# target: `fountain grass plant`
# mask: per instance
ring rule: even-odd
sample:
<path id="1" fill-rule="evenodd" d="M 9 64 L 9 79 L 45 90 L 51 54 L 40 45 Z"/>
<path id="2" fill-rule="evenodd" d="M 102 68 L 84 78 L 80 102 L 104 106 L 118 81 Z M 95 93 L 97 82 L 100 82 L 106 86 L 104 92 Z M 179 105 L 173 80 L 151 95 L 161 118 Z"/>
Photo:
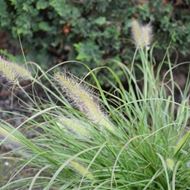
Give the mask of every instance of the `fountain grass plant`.
<path id="1" fill-rule="evenodd" d="M 95 81 L 96 85 L 92 86 L 83 80 L 77 80 L 73 77 L 69 76 L 64 73 L 56 73 L 54 68 L 44 73 L 37 65 L 43 75 L 33 78 L 33 85 L 37 84 L 43 89 L 47 96 L 46 100 L 31 94 L 29 95 L 17 82 L 17 86 L 29 97 L 34 106 L 25 105 L 32 111 L 31 117 L 26 118 L 25 121 L 16 128 L 1 120 L 0 132 L 5 137 L 1 144 L 5 144 L 8 139 L 17 144 L 18 148 L 2 155 L 1 159 L 13 159 L 18 160 L 18 166 L 12 171 L 12 175 L 1 187 L 2 190 L 9 189 L 34 189 L 55 190 L 74 189 L 89 190 L 93 189 L 110 190 L 123 190 L 127 189 L 132 190 L 154 190 L 179 190 L 190 189 L 190 141 L 189 118 L 190 114 L 189 97 L 188 93 L 190 85 L 188 76 L 185 89 L 181 90 L 173 79 L 173 69 L 167 54 L 156 70 L 154 68 L 154 61 L 152 55 L 152 51 L 148 51 L 143 42 L 139 44 L 135 55 L 139 54 L 141 59 L 141 63 L 137 63 L 133 62 L 131 69 L 121 63 L 116 62 L 126 78 L 128 85 L 128 91 L 124 88 L 120 80 L 111 69 L 106 67 L 89 70 L 88 77 Z M 113 75 L 117 84 L 108 81 L 113 88 L 109 91 L 104 91 L 101 87 L 100 82 L 94 72 L 103 69 Z M 161 69 L 164 62 L 168 63 L 168 71 L 165 75 L 164 80 L 160 78 Z M 174 92 L 177 87 L 181 94 L 181 102 L 176 102 Z M 26 131 L 34 131 L 36 136 L 29 138 L 22 132 L 23 128 Z M 43 83 L 44 80 L 51 84 L 51 89 Z M 139 76 L 143 79 L 140 81 Z M 139 46 L 143 44 L 143 48 Z"/>

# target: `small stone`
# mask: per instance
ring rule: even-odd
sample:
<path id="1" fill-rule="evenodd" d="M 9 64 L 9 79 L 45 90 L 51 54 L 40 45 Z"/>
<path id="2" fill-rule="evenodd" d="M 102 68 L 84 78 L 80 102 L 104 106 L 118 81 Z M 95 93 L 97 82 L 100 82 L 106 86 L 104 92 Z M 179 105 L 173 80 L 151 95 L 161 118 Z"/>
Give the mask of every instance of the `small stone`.
<path id="1" fill-rule="evenodd" d="M 4 164 L 5 166 L 9 166 L 10 165 L 9 162 L 5 161 Z"/>

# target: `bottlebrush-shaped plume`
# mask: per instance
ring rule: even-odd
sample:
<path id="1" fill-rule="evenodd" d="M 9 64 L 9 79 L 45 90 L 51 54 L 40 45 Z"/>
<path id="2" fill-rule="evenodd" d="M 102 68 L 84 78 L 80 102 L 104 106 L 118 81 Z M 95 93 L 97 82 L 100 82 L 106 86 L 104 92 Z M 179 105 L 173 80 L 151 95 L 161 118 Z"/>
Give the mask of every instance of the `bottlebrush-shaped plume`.
<path id="1" fill-rule="evenodd" d="M 87 131 L 87 126 L 85 126 L 85 123 L 80 121 L 80 120 L 72 118 L 68 118 L 64 116 L 62 116 L 62 118 L 61 116 L 57 122 L 58 126 L 62 129 L 66 130 L 68 132 L 72 133 L 78 137 L 79 138 L 89 138 L 90 136 L 90 134 L 88 130 Z"/>
<path id="2" fill-rule="evenodd" d="M 94 177 L 90 171 L 82 165 L 79 163 L 75 161 L 70 161 L 70 164 L 68 164 L 80 174 L 83 176 L 85 176 L 89 179 L 93 180 L 94 178 Z"/>
<path id="3" fill-rule="evenodd" d="M 5 78 L 11 82 L 13 82 L 20 79 L 26 79 L 24 80 L 32 79 L 32 75 L 31 74 L 28 70 L 21 66 L 15 63 L 4 60 L 0 55 L 0 72 Z"/>
<path id="4" fill-rule="evenodd" d="M 152 28 L 150 24 L 144 25 L 144 26 L 139 23 L 136 19 L 133 19 L 132 22 L 132 33 L 135 44 L 137 48 L 140 48 L 149 47 L 150 43 L 151 45 L 152 37 Z"/>
<path id="5" fill-rule="evenodd" d="M 89 91 L 90 90 L 86 88 L 80 84 L 75 81 L 75 80 L 65 76 L 59 73 L 58 72 L 55 76 L 56 81 L 57 81 L 63 90 L 65 92 L 66 92 L 69 98 L 74 101 L 74 102 L 81 112 L 83 112 L 89 119 L 95 123 L 99 124 L 103 126 L 109 130 L 109 131 L 113 132 L 115 131 L 114 128 L 109 120 L 106 116 L 101 110 L 99 104 L 95 101 L 93 97 Z"/>

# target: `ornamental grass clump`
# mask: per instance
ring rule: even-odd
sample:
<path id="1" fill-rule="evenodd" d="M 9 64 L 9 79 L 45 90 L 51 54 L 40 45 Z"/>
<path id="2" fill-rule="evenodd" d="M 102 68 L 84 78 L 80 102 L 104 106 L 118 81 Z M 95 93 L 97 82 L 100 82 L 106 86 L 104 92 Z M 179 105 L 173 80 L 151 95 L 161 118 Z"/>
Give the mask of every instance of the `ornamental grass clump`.
<path id="1" fill-rule="evenodd" d="M 179 190 L 190 189 L 190 133 L 189 124 L 190 110 L 189 101 L 190 81 L 188 77 L 184 90 L 180 89 L 173 80 L 173 68 L 167 55 L 160 64 L 157 71 L 153 70 L 152 54 L 146 48 L 137 46 L 137 53 L 139 53 L 141 59 L 140 63 L 133 62 L 133 67 L 129 69 L 127 66 L 119 62 L 116 63 L 125 77 L 129 87 L 126 91 L 120 80 L 110 68 L 104 68 L 103 72 L 109 72 L 117 82 L 107 81 L 113 87 L 108 91 L 103 90 L 97 77 L 92 70 L 88 74 L 96 85 L 90 87 L 100 93 L 94 101 L 93 93 L 85 87 L 82 81 L 78 82 L 76 80 L 61 73 L 52 74 L 49 72 L 45 72 L 38 78 L 34 79 L 34 84 L 36 83 L 41 86 L 47 96 L 46 99 L 30 95 L 33 104 L 31 116 L 27 118 L 16 128 L 5 122 L 1 122 L 0 131 L 5 137 L 0 144 L 6 143 L 8 139 L 18 144 L 18 148 L 9 152 L 2 154 L 0 159 L 10 161 L 14 159 L 17 163 L 16 167 L 12 168 L 11 174 L 7 180 L 1 183 L 1 190 L 27 189 L 31 190 L 36 189 L 51 190 L 49 189 L 73 190 L 77 189 L 84 190 L 93 190 L 97 189 L 114 190 Z M 160 73 L 163 62 L 167 63 L 169 68 L 163 80 Z M 181 99 L 179 103 L 175 101 L 174 93 L 177 88 L 181 93 Z M 35 131 L 35 135 L 32 139 L 23 133 L 23 129 L 28 132 Z M 169 95 L 166 92 L 168 81 L 172 83 Z M 44 80 L 52 81 L 52 86 L 45 86 Z M 143 76 L 143 80 L 139 82 L 136 71 L 137 69 L 140 76 Z M 104 112 L 100 109 L 100 102 L 102 108 Z"/>

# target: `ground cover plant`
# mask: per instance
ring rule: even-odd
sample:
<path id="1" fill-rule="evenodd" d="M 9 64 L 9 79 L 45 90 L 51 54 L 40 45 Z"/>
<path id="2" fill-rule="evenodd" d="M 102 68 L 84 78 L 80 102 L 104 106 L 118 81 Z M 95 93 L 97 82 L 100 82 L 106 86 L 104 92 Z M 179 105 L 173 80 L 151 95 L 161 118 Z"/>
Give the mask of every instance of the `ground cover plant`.
<path id="1" fill-rule="evenodd" d="M 0 134 L 6 136 L 0 144 L 5 144 L 8 139 L 18 145 L 16 149 L 1 155 L 1 159 L 16 160 L 18 164 L 9 179 L 1 185 L 1 189 L 103 189 L 156 189 L 161 190 L 190 189 L 190 142 L 189 119 L 190 111 L 188 94 L 190 86 L 189 76 L 184 90 L 180 89 L 173 79 L 173 70 L 167 53 L 155 72 L 155 64 L 152 51 L 149 47 L 151 39 L 151 29 L 149 25 L 143 26 L 133 19 L 132 24 L 133 37 L 137 48 L 134 57 L 140 55 L 141 63 L 132 62 L 130 69 L 120 62 L 115 63 L 127 79 L 128 89 L 124 88 L 118 76 L 108 67 L 91 70 L 86 66 L 89 72 L 84 78 L 79 79 L 64 72 L 55 71 L 62 63 L 45 72 L 37 65 L 31 63 L 39 75 L 32 76 L 29 71 L 19 66 L 1 59 L 1 73 L 13 83 L 15 88 L 19 88 L 30 100 L 32 104 L 25 104 L 25 107 L 31 111 L 32 115 L 16 128 L 1 120 Z M 109 91 L 104 91 L 101 87 L 100 82 L 94 72 L 99 69 L 104 69 L 111 73 L 115 81 L 108 81 L 113 88 Z M 28 94 L 19 82 L 23 78 L 31 81 L 33 93 Z M 35 85 L 40 86 L 44 91 L 46 98 L 35 97 Z M 160 74 L 163 63 L 168 63 L 168 70 L 162 79 Z M 33 138 L 28 138 L 21 130 L 35 132 Z M 180 102 L 175 101 L 175 92 L 176 88 L 182 96 Z M 88 77 L 95 81 L 96 86 L 92 86 L 84 81 Z M 44 80 L 51 84 L 51 88 L 45 85 Z M 23 172 L 28 173 L 22 176 Z"/>

